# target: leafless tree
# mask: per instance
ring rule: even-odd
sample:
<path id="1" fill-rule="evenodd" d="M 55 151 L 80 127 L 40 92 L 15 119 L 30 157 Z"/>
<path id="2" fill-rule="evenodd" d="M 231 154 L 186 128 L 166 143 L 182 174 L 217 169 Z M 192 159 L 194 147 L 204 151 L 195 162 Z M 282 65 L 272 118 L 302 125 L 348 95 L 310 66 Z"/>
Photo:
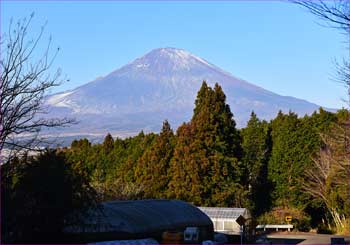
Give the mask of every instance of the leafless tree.
<path id="1" fill-rule="evenodd" d="M 307 1 L 295 0 L 291 2 L 293 2 L 307 8 L 310 12 L 324 20 L 327 21 L 328 25 L 331 27 L 343 29 L 346 33 L 349 31 L 350 19 L 350 15 L 349 11 L 350 5 L 349 1 L 345 0 L 326 1 L 322 0 L 314 1 Z"/>
<path id="2" fill-rule="evenodd" d="M 317 156 L 313 158 L 313 164 L 310 169 L 305 172 L 303 185 L 306 192 L 323 201 L 332 217 L 335 225 L 338 231 L 342 230 L 349 219 L 349 209 L 345 212 L 339 208 L 339 201 L 335 200 L 335 196 L 339 196 L 346 205 L 350 205 L 350 124 L 350 118 L 349 114 L 350 106 L 350 1 L 346 0 L 340 0 L 328 1 L 320 0 L 316 1 L 298 0 L 291 1 L 305 8 L 318 17 L 329 27 L 338 29 L 344 35 L 349 53 L 341 62 L 336 62 L 335 81 L 339 82 L 345 86 L 347 97 L 345 100 L 348 106 L 347 117 L 345 120 L 341 120 L 333 124 L 332 128 L 321 136 L 323 142 L 323 146 Z"/>
<path id="3" fill-rule="evenodd" d="M 0 70 L 1 74 L 0 87 L 0 154 L 5 149 L 9 150 L 13 153 L 19 150 L 38 150 L 38 145 L 45 140 L 39 133 L 42 129 L 69 125 L 74 120 L 65 118 L 49 118 L 44 116 L 47 112 L 43 102 L 45 97 L 51 88 L 59 85 L 65 80 L 61 78 L 61 71 L 58 69 L 51 73 L 53 62 L 59 50 L 51 51 L 51 37 L 41 55 L 36 51 L 39 51 L 39 43 L 43 35 L 44 29 L 44 25 L 38 34 L 32 40 L 27 36 L 30 31 L 30 25 L 34 15 L 32 14 L 30 18 L 20 20 L 15 24 L 11 21 L 7 32 L 4 33 L 1 38 L 1 49 Z M 22 140 L 24 136 L 27 140 Z"/>
<path id="4" fill-rule="evenodd" d="M 344 202 L 346 206 L 350 204 L 350 193 L 348 189 L 350 186 L 350 180 L 349 176 L 350 172 L 350 150 L 348 147 L 344 147 L 345 143 L 350 140 L 349 135 L 346 134 L 343 127 L 336 124 L 334 124 L 331 130 L 331 134 L 322 134 L 321 137 L 324 145 L 320 150 L 317 156 L 313 157 L 313 163 L 311 167 L 304 172 L 304 180 L 302 183 L 303 189 L 312 196 L 317 199 L 322 200 L 331 215 L 337 230 L 341 230 L 345 225 L 346 217 L 342 209 L 341 211 L 338 206 L 340 202 Z M 334 198 L 334 197 L 339 195 L 340 201 Z"/>
<path id="5" fill-rule="evenodd" d="M 350 0 L 340 0 L 328 1 L 320 0 L 316 1 L 300 0 L 291 0 L 295 3 L 306 8 L 313 14 L 323 20 L 326 26 L 340 30 L 344 35 L 347 46 L 348 52 L 349 50 L 348 57 L 343 58 L 342 62 L 336 62 L 336 75 L 335 80 L 339 82 L 345 86 L 347 96 L 346 101 L 350 110 Z"/>

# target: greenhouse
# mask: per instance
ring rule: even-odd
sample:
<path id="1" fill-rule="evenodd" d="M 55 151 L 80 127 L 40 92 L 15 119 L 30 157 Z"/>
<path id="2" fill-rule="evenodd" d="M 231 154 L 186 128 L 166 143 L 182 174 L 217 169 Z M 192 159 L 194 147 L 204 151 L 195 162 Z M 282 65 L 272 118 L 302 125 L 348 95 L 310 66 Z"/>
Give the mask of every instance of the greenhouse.
<path id="1" fill-rule="evenodd" d="M 240 235 L 240 226 L 248 223 L 251 218 L 249 211 L 245 208 L 231 208 L 209 207 L 199 207 L 199 209 L 209 216 L 213 223 L 215 232 L 218 232 L 230 235 Z"/>
<path id="2" fill-rule="evenodd" d="M 124 239 L 134 239 L 151 238 L 159 239 L 164 231 L 177 231 L 182 232 L 188 227 L 198 227 L 200 231 L 201 240 L 209 240 L 213 238 L 213 224 L 209 217 L 198 208 L 186 202 L 177 200 L 137 200 L 135 201 L 114 201 L 102 203 L 100 208 L 91 211 L 89 216 L 85 219 L 83 223 L 78 226 L 71 226 L 66 228 L 66 233 L 74 234 L 80 237 L 84 236 L 88 240 L 92 242 L 95 241 Z"/>

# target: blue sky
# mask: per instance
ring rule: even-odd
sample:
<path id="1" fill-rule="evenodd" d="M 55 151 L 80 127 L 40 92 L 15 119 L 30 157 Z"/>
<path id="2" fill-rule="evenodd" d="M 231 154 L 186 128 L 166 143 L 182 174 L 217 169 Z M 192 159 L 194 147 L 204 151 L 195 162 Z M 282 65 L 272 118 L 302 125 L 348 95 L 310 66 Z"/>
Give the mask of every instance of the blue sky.
<path id="1" fill-rule="evenodd" d="M 60 1 L 7 1 L 1 0 L 1 34 L 7 28 L 11 17 L 15 20 L 28 16 L 35 11 L 30 35 L 34 35 L 47 20 L 45 32 L 41 45 L 46 44 L 50 34 L 53 39 L 53 47 L 59 46 L 61 50 L 55 62 L 55 67 L 60 67 L 71 81 L 54 90 L 56 92 L 74 88 L 98 77 L 105 75 L 155 48 L 164 47 L 183 48 L 203 58 L 236 76 L 276 93 L 302 98 L 326 107 L 339 108 L 346 105 L 340 99 L 346 98 L 345 89 L 330 79 L 334 73 L 334 59 L 340 59 L 348 54 L 344 41 L 344 37 L 335 30 L 321 26 L 322 22 L 305 10 L 291 3 L 278 1 L 225 1 L 221 2 L 199 1 L 190 2 L 182 1 L 155 1 L 151 2 L 141 1 L 124 2 L 120 1 Z"/>

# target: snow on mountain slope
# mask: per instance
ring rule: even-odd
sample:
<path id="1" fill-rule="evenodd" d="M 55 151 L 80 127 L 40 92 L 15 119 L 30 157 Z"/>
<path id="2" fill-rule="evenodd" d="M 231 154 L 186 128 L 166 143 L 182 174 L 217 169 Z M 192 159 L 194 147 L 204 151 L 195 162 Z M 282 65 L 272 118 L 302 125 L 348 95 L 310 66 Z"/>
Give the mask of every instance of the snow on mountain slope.
<path id="1" fill-rule="evenodd" d="M 196 95 L 204 79 L 211 87 L 217 82 L 222 86 L 232 110 L 236 121 L 239 127 L 244 127 L 253 109 L 259 117 L 267 120 L 275 117 L 279 109 L 286 112 L 291 110 L 296 112 L 300 115 L 311 113 L 320 107 L 306 101 L 287 96 L 281 96 L 254 85 L 236 77 L 201 58 L 181 49 L 171 48 L 161 48 L 153 50 L 145 55 L 103 77 L 97 79 L 73 90 L 48 97 L 46 103 L 50 106 L 51 115 L 63 115 L 76 118 L 80 121 L 78 125 L 65 129 L 66 133 L 103 133 L 110 132 L 116 135 L 122 135 L 139 132 L 140 130 L 153 131 L 158 131 L 164 119 L 168 119 L 171 125 L 175 128 L 185 121 L 190 120 Z"/>

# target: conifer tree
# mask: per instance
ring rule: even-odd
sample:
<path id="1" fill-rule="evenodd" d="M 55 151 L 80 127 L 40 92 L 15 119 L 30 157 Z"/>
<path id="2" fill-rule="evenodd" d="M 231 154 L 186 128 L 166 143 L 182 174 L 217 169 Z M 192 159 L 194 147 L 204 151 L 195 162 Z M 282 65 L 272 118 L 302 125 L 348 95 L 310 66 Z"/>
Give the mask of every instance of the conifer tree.
<path id="1" fill-rule="evenodd" d="M 202 204 L 203 202 L 200 195 L 203 187 L 203 183 L 201 184 L 200 178 L 199 161 L 195 161 L 192 154 L 193 150 L 191 148 L 194 136 L 193 126 L 189 123 L 184 123 L 177 129 L 176 139 L 176 143 L 173 157 L 170 163 L 170 167 L 168 173 L 171 178 L 168 187 L 168 198 L 174 198 L 189 201 L 198 205 Z M 206 160 L 203 164 L 207 164 Z"/>
<path id="2" fill-rule="evenodd" d="M 244 168 L 243 181 L 245 188 L 249 190 L 249 206 L 254 217 L 256 217 L 268 209 L 270 204 L 269 201 L 269 184 L 267 178 L 267 164 L 271 149 L 270 134 L 269 126 L 266 121 L 261 122 L 253 111 L 247 125 L 247 127 L 242 129 L 243 166 Z"/>
<path id="3" fill-rule="evenodd" d="M 125 150 L 123 153 L 122 159 L 116 171 L 118 172 L 118 178 L 121 178 L 123 182 L 135 182 L 135 170 L 137 162 L 149 146 L 150 147 L 153 143 L 155 138 L 155 134 L 151 133 L 150 134 L 146 134 L 142 131 L 136 136 L 125 139 L 125 146 L 126 144 Z"/>
<path id="4" fill-rule="evenodd" d="M 108 133 L 104 139 L 103 144 L 103 149 L 105 154 L 109 154 L 113 149 L 114 144 L 114 140 L 110 133 Z"/>
<path id="5" fill-rule="evenodd" d="M 291 199 L 291 189 L 293 185 L 293 179 L 295 167 L 295 162 L 296 146 L 298 142 L 297 134 L 296 134 L 299 121 L 297 115 L 290 112 L 287 116 L 280 111 L 279 111 L 278 115 L 272 122 L 272 139 L 273 143 L 272 154 L 269 163 L 269 176 L 271 180 L 274 185 L 274 197 L 276 205 L 288 206 Z"/>
<path id="6" fill-rule="evenodd" d="M 274 195 L 275 205 L 292 206 L 300 208 L 304 208 L 309 198 L 301 189 L 302 176 L 305 170 L 311 163 L 311 157 L 319 147 L 320 141 L 318 133 L 309 122 L 307 118 L 301 119 L 294 113 L 284 114 L 280 111 L 277 116 L 272 122 L 272 140 L 273 144 L 271 156 L 269 163 L 269 177 L 274 185 Z"/>
<path id="7" fill-rule="evenodd" d="M 233 200 L 232 195 L 234 190 L 232 183 L 237 182 L 238 173 L 238 157 L 240 157 L 239 134 L 235 127 L 235 123 L 229 107 L 226 103 L 226 97 L 221 88 L 217 83 L 213 90 L 204 81 L 196 98 L 194 113 L 191 122 L 183 125 L 178 129 L 177 136 L 177 142 L 171 166 L 172 179 L 169 184 L 170 193 L 176 198 L 181 198 L 199 205 L 232 205 Z"/>
<path id="8" fill-rule="evenodd" d="M 167 194 L 165 194 L 168 184 L 169 180 L 168 171 L 170 161 L 173 155 L 174 141 L 174 134 L 172 130 L 168 121 L 164 121 L 162 129 L 159 135 L 154 142 L 151 147 L 146 150 L 138 161 L 135 171 L 136 178 L 136 182 L 144 186 L 144 198 L 165 198 Z"/>

